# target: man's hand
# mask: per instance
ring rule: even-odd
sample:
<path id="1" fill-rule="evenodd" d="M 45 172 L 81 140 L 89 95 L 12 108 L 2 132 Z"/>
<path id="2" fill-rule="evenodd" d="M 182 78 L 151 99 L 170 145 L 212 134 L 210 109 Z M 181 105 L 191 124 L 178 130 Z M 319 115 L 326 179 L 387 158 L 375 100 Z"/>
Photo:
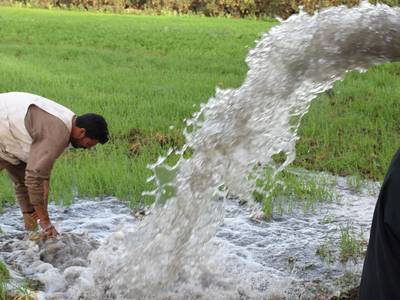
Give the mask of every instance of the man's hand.
<path id="1" fill-rule="evenodd" d="M 42 231 L 40 234 L 40 238 L 41 240 L 45 240 L 49 237 L 55 237 L 59 235 L 58 231 L 57 231 L 53 225 L 50 225 L 47 229 Z"/>
<path id="2" fill-rule="evenodd" d="M 58 235 L 59 234 L 55 228 L 51 223 L 48 213 L 47 209 L 48 208 L 43 205 L 34 205 L 35 212 L 32 215 L 36 221 L 37 221 L 41 228 L 42 229 L 41 238 L 45 239 L 47 237 L 54 237 Z"/>

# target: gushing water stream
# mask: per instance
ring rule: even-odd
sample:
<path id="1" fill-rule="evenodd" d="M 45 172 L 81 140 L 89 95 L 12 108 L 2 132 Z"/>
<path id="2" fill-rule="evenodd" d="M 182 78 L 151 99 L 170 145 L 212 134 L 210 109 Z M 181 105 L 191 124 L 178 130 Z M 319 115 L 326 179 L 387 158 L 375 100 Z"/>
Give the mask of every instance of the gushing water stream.
<path id="1" fill-rule="evenodd" d="M 99 248 L 89 254 L 90 264 L 76 269 L 74 274 L 53 274 L 55 280 L 48 281 L 46 298 L 53 299 L 96 299 L 265 299 L 272 289 L 268 290 L 274 277 L 296 278 L 274 266 L 273 254 L 269 252 L 277 241 L 268 239 L 280 233 L 280 226 L 275 223 L 257 227 L 263 262 L 250 255 L 243 259 L 229 255 L 235 248 L 235 242 L 215 242 L 216 231 L 223 222 L 224 210 L 222 198 L 225 190 L 242 199 L 251 200 L 251 192 L 255 189 L 254 180 L 248 179 L 250 173 L 255 177 L 261 176 L 264 165 L 278 172 L 292 162 L 295 156 L 296 133 L 301 119 L 316 95 L 328 89 L 349 70 L 364 70 L 373 65 L 400 59 L 400 9 L 382 5 L 374 6 L 364 3 L 360 7 L 352 8 L 340 7 L 324 10 L 313 16 L 302 13 L 292 17 L 263 36 L 246 59 L 249 69 L 246 79 L 239 89 L 220 90 L 187 122 L 186 145 L 180 153 L 176 153 L 180 158 L 176 165 L 168 166 L 163 157 L 151 167 L 154 174 L 152 178 L 157 187 L 151 194 L 157 201 L 152 213 L 137 226 L 128 224 L 104 239 Z M 295 228 L 304 241 L 287 234 L 286 244 L 292 245 L 292 237 L 304 250 L 313 245 L 308 235 L 321 234 L 323 227 L 315 232 L 303 230 L 297 224 L 306 218 L 296 214 L 284 223 Z M 279 166 L 271 159 L 272 155 L 282 151 L 286 154 L 287 160 Z M 235 227 L 236 235 L 247 234 L 248 222 Z M 229 231 L 229 221 L 221 229 L 216 241 Z M 293 288 L 285 297 L 298 297 L 302 292 Z M 183 153 L 189 149 L 192 154 L 189 159 Z M 234 216 L 236 208 L 227 207 Z M 333 213 L 345 213 L 336 207 Z M 243 219 L 242 214 L 238 214 L 237 221 Z M 286 246 L 281 244 L 283 254 Z"/>

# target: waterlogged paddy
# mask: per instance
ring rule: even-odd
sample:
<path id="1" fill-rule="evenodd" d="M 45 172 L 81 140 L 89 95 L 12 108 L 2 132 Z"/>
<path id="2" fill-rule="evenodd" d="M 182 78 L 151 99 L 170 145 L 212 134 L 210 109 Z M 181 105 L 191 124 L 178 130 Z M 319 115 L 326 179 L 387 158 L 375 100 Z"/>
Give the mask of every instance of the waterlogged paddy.
<path id="1" fill-rule="evenodd" d="M 379 186 L 373 184 L 357 192 L 348 186 L 346 179 L 338 178 L 335 189 L 339 199 L 329 203 L 320 204 L 312 211 L 304 213 L 301 209 L 296 209 L 290 214 L 282 214 L 269 222 L 252 220 L 251 216 L 252 212 L 246 207 L 238 205 L 236 201 L 229 200 L 225 202 L 225 213 L 224 222 L 211 242 L 216 246 L 217 252 L 213 257 L 227 265 L 227 269 L 236 274 L 242 284 L 268 299 L 275 296 L 286 299 L 311 299 L 321 295 L 333 296 L 352 285 L 357 284 L 362 267 L 362 260 L 350 260 L 346 263 L 340 263 L 339 256 L 340 228 L 351 225 L 357 235 L 361 230 L 365 238 L 368 238 L 371 220 Z M 89 267 L 88 255 L 91 250 L 97 249 L 105 237 L 127 225 L 131 230 L 135 230 L 141 223 L 126 205 L 112 198 L 108 198 L 98 201 L 78 200 L 69 208 L 50 207 L 50 211 L 61 234 L 60 238 L 43 242 L 25 240 L 19 210 L 15 207 L 7 208 L 0 218 L 2 233 L 0 240 L 0 256 L 14 272 L 15 278 L 25 277 L 41 283 L 40 299 L 73 299 L 67 289 L 76 284 L 83 270 Z M 320 245 L 327 245 L 332 250 L 330 262 L 315 254 Z M 236 289 L 231 292 L 238 299 L 246 299 L 248 292 L 241 289 L 240 285 L 225 287 Z M 207 285 L 213 284 L 211 278 L 204 278 L 202 299 L 207 299 Z M 344 286 L 344 278 L 350 278 L 350 283 Z"/>

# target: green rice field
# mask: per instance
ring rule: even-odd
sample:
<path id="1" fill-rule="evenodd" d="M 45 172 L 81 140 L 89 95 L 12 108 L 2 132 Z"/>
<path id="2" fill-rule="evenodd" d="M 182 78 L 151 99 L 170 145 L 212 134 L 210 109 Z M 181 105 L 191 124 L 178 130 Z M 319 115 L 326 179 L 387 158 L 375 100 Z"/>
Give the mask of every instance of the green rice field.
<path id="1" fill-rule="evenodd" d="M 78 12 L 0 7 L 0 92 L 21 91 L 35 93 L 54 100 L 68 107 L 78 114 L 93 112 L 103 114 L 108 121 L 112 135 L 110 143 L 90 151 L 78 150 L 67 151 L 57 162 L 51 180 L 51 199 L 68 204 L 74 195 L 93 197 L 111 195 L 135 205 L 140 201 L 141 192 L 150 188 L 145 179 L 151 174 L 146 166 L 171 147 L 180 147 L 183 143 L 182 130 L 183 120 L 199 109 L 199 104 L 214 95 L 216 87 L 238 87 L 245 78 L 247 67 L 244 60 L 248 51 L 259 37 L 277 22 L 188 16 L 136 16 Z M 316 99 L 302 122 L 295 166 L 342 175 L 353 175 L 368 179 L 381 180 L 400 139 L 400 105 L 400 64 L 393 63 L 371 68 L 367 73 L 349 73 L 343 82 L 337 83 L 332 91 Z M 3 171 L 0 175 L 0 202 L 14 202 L 11 185 Z"/>
<path id="2" fill-rule="evenodd" d="M 170 147 L 179 147 L 183 142 L 182 130 L 185 119 L 198 109 L 200 103 L 214 95 L 216 87 L 238 87 L 244 79 L 247 69 L 244 59 L 249 49 L 255 45 L 254 41 L 275 23 L 250 20 L 235 20 L 223 18 L 156 16 L 134 16 L 0 7 L 0 92 L 23 91 L 34 93 L 54 100 L 68 107 L 78 114 L 93 112 L 103 114 L 108 121 L 112 137 L 111 142 L 90 151 L 78 150 L 66 152 L 57 162 L 51 178 L 52 199 L 66 203 L 76 194 L 82 197 L 112 195 L 135 204 L 139 201 L 141 192 L 149 188 L 145 179 L 151 174 L 146 166 L 154 161 Z M 0 200 L 13 202 L 12 189 L 5 172 L 1 172 Z"/>

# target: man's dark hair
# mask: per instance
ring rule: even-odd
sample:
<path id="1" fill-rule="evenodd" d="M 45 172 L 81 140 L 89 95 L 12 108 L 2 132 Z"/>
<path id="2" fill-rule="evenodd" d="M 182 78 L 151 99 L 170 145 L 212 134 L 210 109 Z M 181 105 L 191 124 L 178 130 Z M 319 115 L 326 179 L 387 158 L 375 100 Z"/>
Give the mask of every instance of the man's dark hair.
<path id="1" fill-rule="evenodd" d="M 86 131 L 86 136 L 92 139 L 98 140 L 101 144 L 105 144 L 109 139 L 108 125 L 104 118 L 100 115 L 92 113 L 87 113 L 76 118 L 76 126 L 80 128 L 84 128 Z"/>

